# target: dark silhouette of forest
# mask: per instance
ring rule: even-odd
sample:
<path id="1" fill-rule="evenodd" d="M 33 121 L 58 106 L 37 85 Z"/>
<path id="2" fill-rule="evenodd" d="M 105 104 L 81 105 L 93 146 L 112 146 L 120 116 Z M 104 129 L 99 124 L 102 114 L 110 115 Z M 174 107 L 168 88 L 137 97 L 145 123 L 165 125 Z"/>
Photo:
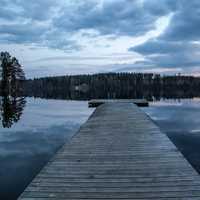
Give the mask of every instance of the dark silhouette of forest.
<path id="1" fill-rule="evenodd" d="M 145 98 L 149 100 L 164 98 L 185 98 L 200 97 L 200 77 L 186 76 L 177 75 L 173 76 L 162 76 L 158 74 L 128 73 L 104 73 L 106 74 L 84 75 L 66 76 L 52 77 L 38 78 L 30 80 L 26 80 L 24 84 L 24 95 L 29 96 L 45 98 L 63 99 L 86 100 L 96 98 L 118 98 L 122 99 L 137 98 Z"/>
<path id="2" fill-rule="evenodd" d="M 0 69 L 1 73 L 0 86 L 0 117 L 2 124 L 3 128 L 9 128 L 20 119 L 21 116 L 26 103 L 25 98 L 23 97 L 17 97 L 22 95 L 23 91 L 23 84 L 25 81 L 25 74 L 19 62 L 16 58 L 11 56 L 8 52 L 1 52 L 0 55 Z"/>

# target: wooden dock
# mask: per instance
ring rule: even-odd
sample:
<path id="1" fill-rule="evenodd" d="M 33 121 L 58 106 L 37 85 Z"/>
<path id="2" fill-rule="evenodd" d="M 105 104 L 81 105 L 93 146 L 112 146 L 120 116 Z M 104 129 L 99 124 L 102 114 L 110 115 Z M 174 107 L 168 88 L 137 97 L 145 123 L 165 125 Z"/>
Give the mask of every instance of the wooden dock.
<path id="1" fill-rule="evenodd" d="M 88 104 L 89 107 L 98 107 L 98 106 L 103 104 L 106 103 L 133 103 L 140 107 L 147 107 L 149 104 L 147 100 L 145 99 L 93 99 L 89 101 Z"/>
<path id="2" fill-rule="evenodd" d="M 200 177 L 174 145 L 168 138 L 152 121 L 148 116 L 135 105 L 131 103 L 105 103 L 97 108 L 90 118 L 80 129 L 70 142 L 66 144 L 42 170 L 19 198 L 21 200 L 75 200 L 92 199 L 90 200 L 108 199 L 117 200 L 122 199 L 126 200 L 130 199 L 135 200 L 143 199 L 148 200 L 200 200 Z"/>

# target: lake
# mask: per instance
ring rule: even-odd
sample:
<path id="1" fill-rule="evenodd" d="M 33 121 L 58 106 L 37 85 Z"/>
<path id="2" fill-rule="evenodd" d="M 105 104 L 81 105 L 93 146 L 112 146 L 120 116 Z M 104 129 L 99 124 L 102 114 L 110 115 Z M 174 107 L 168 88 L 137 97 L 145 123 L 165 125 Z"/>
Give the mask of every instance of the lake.
<path id="1" fill-rule="evenodd" d="M 87 107 L 87 102 L 77 101 L 51 100 L 38 99 L 30 98 L 26 98 L 24 107 L 19 120 L 16 123 L 12 122 L 11 128 L 4 128 L 0 124 L 0 199 L 5 200 L 12 200 L 16 199 L 26 186 L 44 165 L 65 142 L 70 139 L 73 135 L 86 120 L 93 111 L 94 110 Z M 13 106 L 12 100 L 10 103 L 3 103 L 6 105 L 14 108 L 11 114 L 3 114 L 8 121 L 4 120 L 4 126 L 10 126 L 11 122 L 16 119 L 15 115 L 20 115 L 13 111 L 18 111 L 23 109 L 21 108 L 16 109 L 17 106 Z M 8 116 L 10 116 L 10 120 L 8 120 Z"/>
<path id="2" fill-rule="evenodd" d="M 0 137 L 0 199 L 7 200 L 15 200 L 21 193 L 27 185 L 59 148 L 73 136 L 94 110 L 87 107 L 87 101 L 52 100 L 28 98 L 21 98 L 13 99 L 8 97 L 3 99 L 1 96 L 1 114 Z M 200 172 L 200 99 L 192 99 L 190 100 L 162 100 L 150 103 L 150 107 L 146 108 L 142 108 L 168 136 L 176 145 L 194 167 Z"/>

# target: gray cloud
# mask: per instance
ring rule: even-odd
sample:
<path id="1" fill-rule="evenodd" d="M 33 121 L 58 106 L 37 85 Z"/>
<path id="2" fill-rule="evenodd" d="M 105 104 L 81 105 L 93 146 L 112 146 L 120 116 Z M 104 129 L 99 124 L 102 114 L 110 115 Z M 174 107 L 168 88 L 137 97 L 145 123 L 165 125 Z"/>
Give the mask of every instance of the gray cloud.
<path id="1" fill-rule="evenodd" d="M 167 6 L 162 6 L 162 8 L 155 10 L 155 8 L 146 0 L 144 4 L 142 5 L 139 0 L 117 0 L 119 1 L 107 0 L 101 6 L 98 0 L 89 0 L 85 1 L 77 0 L 65 2 L 50 0 L 3 0 L 3 6 L 0 6 L 0 19 L 5 20 L 6 23 L 0 24 L 0 40 L 2 43 L 29 44 L 44 46 L 55 49 L 59 49 L 67 51 L 72 50 L 79 50 L 82 48 L 75 39 L 71 38 L 74 34 L 84 30 L 86 35 L 89 30 L 97 31 L 96 32 L 101 35 L 105 35 L 109 34 L 117 37 L 117 35 L 132 35 L 134 36 L 142 34 L 154 28 L 155 21 L 161 16 L 165 15 L 171 11 L 166 4 L 169 0 L 162 1 Z M 153 5 L 156 2 L 152 1 Z"/>
<path id="2" fill-rule="evenodd" d="M 193 43 L 189 42 L 184 42 L 178 41 L 180 42 L 174 41 L 168 41 L 156 39 L 152 39 L 154 40 L 150 40 L 142 44 L 135 47 L 130 48 L 129 51 L 134 51 L 144 55 L 161 54 L 165 54 L 186 53 L 184 54 L 190 53 L 196 51 L 200 51 L 200 45 L 198 44 Z"/>
<path id="3" fill-rule="evenodd" d="M 56 1 L 52 0 L 41 0 L 43 1 L 37 0 L 28 0 L 30 1 L 24 0 L 3 0 L 0 7 L 1 12 L 0 14 L 0 18 L 9 19 L 9 18 L 16 19 L 20 17 L 22 21 L 23 18 L 26 19 L 37 21 L 41 21 L 48 20 L 51 16 L 52 15 L 54 10 L 56 7 L 57 6 Z"/>
<path id="4" fill-rule="evenodd" d="M 54 13 L 54 11 L 58 5 L 57 5 L 55 0 L 28 0 L 30 1 L 24 0 L 15 0 L 17 3 L 23 6 L 22 16 L 30 18 L 34 20 L 42 21 L 50 19 Z"/>
<path id="5" fill-rule="evenodd" d="M 4 37 L 0 37 L 0 40 L 4 40 L 6 42 L 21 43 L 25 43 L 29 42 L 32 43 L 40 41 L 43 34 L 43 32 L 47 30 L 47 27 L 43 25 L 41 25 L 30 23 L 26 23 L 24 24 L 20 24 L 4 25 L 0 25 L 0 32 L 1 36 L 4 35 Z"/>
<path id="6" fill-rule="evenodd" d="M 5 7 L 0 7 L 0 19 L 11 20 L 13 20 L 18 13 Z"/>
<path id="7" fill-rule="evenodd" d="M 184 71 L 188 71 L 200 66 L 200 62 L 199 58 L 200 52 L 200 42 L 199 44 L 200 36 L 200 22 L 199 18 L 200 6 L 200 1 L 196 0 L 189 1 L 183 0 L 181 1 L 177 1 L 176 7 L 177 8 L 173 10 L 174 14 L 166 30 L 160 36 L 155 39 L 147 41 L 143 44 L 130 48 L 129 51 L 134 51 L 138 53 L 143 55 L 144 57 L 149 63 L 152 67 L 152 62 L 155 67 L 180 68 Z"/>
<path id="8" fill-rule="evenodd" d="M 66 49 L 80 49 L 80 47 L 74 40 L 70 39 L 74 34 L 84 30 L 86 35 L 88 30 L 92 30 L 101 35 L 114 35 L 112 36 L 126 35 L 137 36 L 145 33 L 148 31 L 153 29 L 155 25 L 155 21 L 160 17 L 172 12 L 176 6 L 171 0 L 161 0 L 161 7 L 155 8 L 156 0 L 149 1 L 145 0 L 143 5 L 140 0 L 120 0 L 116 1 L 110 0 L 104 1 L 102 6 L 98 0 L 89 0 L 85 1 L 79 0 L 69 1 L 65 2 L 52 0 L 3 0 L 3 6 L 0 6 L 0 19 L 3 19 L 12 23 L 0 24 L 0 39 L 4 41 L 19 43 L 41 43 L 41 41 L 45 41 L 43 44 L 51 48 Z"/>
<path id="9" fill-rule="evenodd" d="M 152 15 L 157 16 L 161 16 L 169 14 L 167 13 L 175 12 L 179 7 L 179 1 L 181 0 L 175 0 L 177 1 L 171 0 L 154 0 L 148 1 L 150 0 L 145 0 L 143 5 L 144 7 L 145 12 L 149 12 Z"/>
<path id="10" fill-rule="evenodd" d="M 176 41 L 192 41 L 199 40 L 200 38 L 200 19 L 199 15 L 200 11 L 200 1 L 198 0 L 189 0 L 191 1 L 186 0 L 182 0 L 180 1 L 179 2 L 179 9 L 175 12 L 170 24 L 168 28 L 165 33 L 161 36 L 162 39 Z"/>
<path id="11" fill-rule="evenodd" d="M 175 68 L 179 67 L 183 69 L 197 67 L 195 66 L 200 66 L 200 62 L 199 58 L 200 52 L 200 44 L 193 43 L 189 42 L 178 42 L 159 40 L 150 40 L 145 43 L 141 45 L 134 47 L 133 47 L 128 50 L 137 52 L 143 55 L 149 64 L 149 66 L 160 67 Z"/>
<path id="12" fill-rule="evenodd" d="M 0 18 L 6 22 L 0 24 L 0 40 L 2 43 L 17 44 L 33 44 L 37 46 L 45 46 L 50 48 L 61 49 L 66 50 L 79 49 L 78 44 L 74 41 L 68 38 L 66 34 L 65 35 L 60 31 L 54 27 L 53 28 L 52 21 L 60 7 L 59 3 L 53 0 L 28 0 L 30 1 L 24 0 L 3 0 L 3 6 L 0 6 Z"/>
<path id="13" fill-rule="evenodd" d="M 54 21 L 54 25 L 59 28 L 65 30 L 69 31 L 88 30 L 93 29 L 99 32 L 99 34 L 104 35 L 110 34 L 117 35 L 126 35 L 137 36 L 145 33 L 150 30 L 154 28 L 155 22 L 160 16 L 164 16 L 171 12 L 173 8 L 168 5 L 170 1 L 173 5 L 172 1 L 166 0 L 161 2 L 165 5 L 160 8 L 155 9 L 155 0 L 152 1 L 152 4 L 146 0 L 142 5 L 140 0 L 122 0 L 114 1 L 109 0 L 104 2 L 100 7 L 98 1 L 75 1 L 75 3 L 70 6 L 63 8 L 62 15 L 57 17 Z"/>

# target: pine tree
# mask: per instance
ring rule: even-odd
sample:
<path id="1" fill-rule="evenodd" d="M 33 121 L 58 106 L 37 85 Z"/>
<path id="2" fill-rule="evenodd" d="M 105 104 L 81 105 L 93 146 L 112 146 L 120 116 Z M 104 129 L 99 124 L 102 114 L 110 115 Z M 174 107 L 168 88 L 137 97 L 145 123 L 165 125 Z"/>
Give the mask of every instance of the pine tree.
<path id="1" fill-rule="evenodd" d="M 20 88 L 20 82 L 24 80 L 25 80 L 25 74 L 23 70 L 21 65 L 20 65 L 18 60 L 14 57 L 10 57 L 12 56 L 7 52 L 1 52 L 0 54 L 1 68 L 1 72 L 2 76 L 1 85 L 2 92 L 8 94 L 16 94 L 16 93 Z"/>

